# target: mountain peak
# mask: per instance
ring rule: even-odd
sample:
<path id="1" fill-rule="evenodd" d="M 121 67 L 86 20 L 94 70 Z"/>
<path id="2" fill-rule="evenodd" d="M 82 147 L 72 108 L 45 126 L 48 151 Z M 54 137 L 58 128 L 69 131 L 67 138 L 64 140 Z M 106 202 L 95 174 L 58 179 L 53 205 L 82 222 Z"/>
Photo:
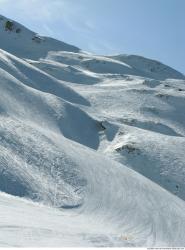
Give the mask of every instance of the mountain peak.
<path id="1" fill-rule="evenodd" d="M 44 37 L 31 31 L 22 25 L 17 22 L 7 18 L 3 16 L 0 16 L 0 38 L 1 36 L 0 44 L 0 48 L 5 50 L 17 56 L 24 58 L 34 59 L 38 59 L 46 56 L 49 51 L 53 50 L 58 51 L 62 51 L 60 50 L 66 51 L 79 52 L 79 49 L 76 47 L 57 40 L 52 38 Z"/>

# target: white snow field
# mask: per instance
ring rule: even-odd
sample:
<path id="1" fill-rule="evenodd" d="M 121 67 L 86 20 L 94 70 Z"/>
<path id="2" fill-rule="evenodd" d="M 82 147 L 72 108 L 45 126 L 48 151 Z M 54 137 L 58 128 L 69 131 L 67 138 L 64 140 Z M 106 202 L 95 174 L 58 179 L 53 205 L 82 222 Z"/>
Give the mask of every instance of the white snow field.
<path id="1" fill-rule="evenodd" d="M 7 26 L 7 18 L 0 16 L 0 247 L 6 246 L 29 247 L 33 246 L 52 247 L 77 246 L 114 247 L 118 246 L 133 247 L 185 247 L 185 76 L 173 69 L 156 61 L 133 55 L 103 56 L 91 55 L 75 47 L 53 39 L 39 36 L 14 21 Z"/>

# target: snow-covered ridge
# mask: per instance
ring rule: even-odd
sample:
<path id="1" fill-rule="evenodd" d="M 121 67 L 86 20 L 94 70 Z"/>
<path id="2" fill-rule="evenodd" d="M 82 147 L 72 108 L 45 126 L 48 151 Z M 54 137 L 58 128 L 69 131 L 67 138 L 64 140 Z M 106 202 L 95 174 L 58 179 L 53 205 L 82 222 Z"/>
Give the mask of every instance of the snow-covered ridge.
<path id="1" fill-rule="evenodd" d="M 159 62 L 155 60 L 153 60 L 139 56 L 135 55 L 119 55 L 110 57 L 118 60 L 122 62 L 126 62 L 127 63 L 135 69 L 136 69 L 142 73 L 139 74 L 148 74 L 149 77 L 152 76 L 152 78 L 156 78 L 156 77 L 162 80 L 162 78 L 166 79 L 166 78 L 185 79 L 185 77 L 182 73 L 178 72 L 172 68 Z"/>
<path id="2" fill-rule="evenodd" d="M 32 59 L 38 59 L 47 55 L 48 51 L 50 51 L 54 49 L 56 51 L 61 51 L 61 50 L 77 52 L 80 50 L 76 47 L 48 37 L 43 37 L 33 32 L 26 28 L 22 25 L 16 22 L 6 18 L 7 17 L 0 16 L 0 38 L 1 36 L 0 48 L 20 57 L 24 58 L 24 57 Z M 6 29 L 7 21 L 11 22 L 12 24 L 11 28 L 7 29 L 7 27 Z"/>
<path id="3" fill-rule="evenodd" d="M 185 169 L 184 165 L 185 129 L 184 123 L 185 81 L 182 74 L 158 62 L 141 57 L 124 55 L 108 57 L 87 54 L 75 47 L 50 38 L 43 38 L 15 22 L 1 16 L 0 21 L 0 185 L 0 211 L 1 217 L 0 246 L 142 246 L 185 246 L 185 222 Z"/>

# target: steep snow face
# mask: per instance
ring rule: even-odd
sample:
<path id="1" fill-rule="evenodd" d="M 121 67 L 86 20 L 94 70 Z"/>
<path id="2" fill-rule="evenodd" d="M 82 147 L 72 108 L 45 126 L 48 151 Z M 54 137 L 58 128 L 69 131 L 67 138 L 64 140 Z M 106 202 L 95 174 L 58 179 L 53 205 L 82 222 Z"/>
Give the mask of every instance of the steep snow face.
<path id="1" fill-rule="evenodd" d="M 23 26 L 18 23 L 0 15 L 0 48 L 5 50 L 13 54 L 23 58 L 38 59 L 46 56 L 48 52 L 54 49 L 56 51 L 62 51 L 60 50 L 77 52 L 80 50 L 76 47 L 51 38 L 39 36 L 39 35 L 29 30 Z M 10 28 L 7 28 L 7 21 L 11 22 L 13 24 L 8 26 Z"/>
<path id="2" fill-rule="evenodd" d="M 184 111 L 185 97 L 185 80 L 182 74 L 160 63 L 142 57 L 125 55 L 106 57 L 87 54 L 70 45 L 47 38 L 41 38 L 17 23 L 8 23 L 6 18 L 0 17 L 0 85 L 0 211 L 1 217 L 0 246 L 149 246 L 185 246 L 185 181 L 184 151 L 185 143 Z"/>

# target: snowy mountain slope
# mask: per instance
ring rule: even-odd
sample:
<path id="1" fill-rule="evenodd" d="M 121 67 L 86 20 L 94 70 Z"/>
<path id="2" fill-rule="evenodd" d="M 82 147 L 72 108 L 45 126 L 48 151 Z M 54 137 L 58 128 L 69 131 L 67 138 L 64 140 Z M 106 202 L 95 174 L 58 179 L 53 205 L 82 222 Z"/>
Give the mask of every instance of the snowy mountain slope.
<path id="1" fill-rule="evenodd" d="M 166 78 L 185 79 L 184 75 L 168 66 L 161 63 L 155 60 L 148 59 L 140 56 L 134 55 L 119 55 L 115 56 L 111 56 L 110 58 L 112 58 L 128 64 L 131 66 L 136 70 L 140 71 L 140 75 L 144 73 L 150 77 L 161 80 L 165 80 Z"/>
<path id="2" fill-rule="evenodd" d="M 46 67 L 44 67 L 44 64 L 50 62 L 50 63 L 54 61 L 56 65 L 52 65 L 48 72 L 52 74 L 52 71 L 56 69 L 55 67 L 67 65 L 68 67 L 79 70 L 81 69 L 90 75 L 94 75 L 95 76 L 97 72 L 102 75 L 107 73 L 106 77 L 112 74 L 114 79 L 115 75 L 123 77 L 123 75 L 134 75 L 142 77 L 155 79 L 158 80 L 164 80 L 169 78 L 180 79 L 185 79 L 185 76 L 179 72 L 163 64 L 156 61 L 141 57 L 132 55 L 132 56 L 121 55 L 119 56 L 106 57 L 88 54 L 83 52 L 79 53 L 70 52 L 62 51 L 60 52 L 50 51 L 45 59 L 40 59 L 37 64 L 41 68 L 43 64 L 43 69 L 47 71 L 49 69 Z"/>
<path id="3" fill-rule="evenodd" d="M 0 48 L 13 54 L 23 58 L 26 56 L 26 58 L 34 59 L 38 59 L 46 56 L 48 52 L 53 50 L 57 51 L 61 51 L 61 50 L 78 52 L 80 50 L 76 47 L 51 38 L 45 37 L 40 36 L 26 28 L 24 26 L 1 15 L 0 16 L 0 38 L 1 36 Z M 12 30 L 7 30 L 6 27 L 6 22 L 9 21 L 13 22 Z"/>
<path id="4" fill-rule="evenodd" d="M 26 124 L 21 128 L 16 124 L 18 135 L 13 136 L 18 140 L 14 142 L 10 126 L 7 135 L 4 135 L 3 144 L 5 149 L 1 149 L 1 157 L 3 153 L 4 162 L 1 161 L 6 168 L 1 175 L 5 178 L 8 177 L 5 184 L 14 190 L 28 191 L 22 194 L 17 193 L 13 195 L 25 196 L 31 199 L 55 206 L 64 208 L 75 207 L 67 216 L 63 209 L 57 217 L 57 224 L 49 220 L 56 221 L 55 216 L 50 215 L 48 219 L 46 208 L 43 216 L 43 209 L 36 208 L 40 214 L 40 222 L 35 223 L 35 208 L 24 209 L 24 204 L 20 199 L 17 211 L 13 213 L 10 211 L 4 218 L 1 225 L 2 232 L 1 237 L 5 243 L 12 245 L 45 245 L 48 241 L 52 241 L 55 233 L 64 235 L 68 239 L 67 243 L 58 240 L 58 244 L 77 245 L 86 245 L 86 238 L 91 244 L 98 245 L 120 245 L 125 246 L 160 245 L 164 246 L 168 245 L 172 246 L 184 244 L 184 228 L 185 224 L 184 209 L 185 204 L 177 198 L 141 176 L 111 160 L 105 158 L 91 150 L 66 140 L 58 134 L 51 134 L 50 130 L 45 137 L 39 131 L 35 131 Z M 18 223 L 14 218 L 14 223 L 10 222 L 12 217 L 19 218 L 18 216 L 23 209 L 25 216 Z M 26 237 L 27 234 L 35 234 L 39 230 L 39 236 L 42 240 L 38 242 L 38 235 L 35 240 L 30 237 Z M 15 228 L 24 236 L 16 241 L 15 229 L 12 232 L 11 228 Z M 71 231 L 75 233 L 74 242 L 69 241 Z M 31 216 L 32 226 L 28 226 L 28 221 Z M 176 223 L 178 230 L 174 231 L 173 223 Z M 49 226 L 51 233 L 49 237 L 47 232 Z M 11 207 L 16 207 L 13 200 Z M 74 230 L 74 224 L 78 225 L 76 230 Z M 61 225 L 58 219 L 61 215 Z M 15 124 L 11 122 L 11 124 L 15 129 Z M 1 206 L 2 211 L 1 215 L 5 213 Z M 75 242 L 76 237 L 80 243 Z M 2 201 L 3 206 L 6 201 Z M 11 153 L 13 151 L 16 156 Z M 166 209 L 170 206 L 170 210 Z M 66 233 L 66 225 L 68 229 Z M 65 227 L 65 231 L 61 230 Z M 3 190 L 7 192 L 10 190 Z M 39 229 L 34 230 L 35 227 Z M 9 175 L 10 172 L 13 176 Z"/>
<path id="5" fill-rule="evenodd" d="M 171 81 L 159 82 L 157 87 L 150 87 L 146 86 L 146 82 L 153 82 L 153 80 L 137 78 L 130 76 L 129 80 L 107 80 L 102 83 L 84 88 L 83 86 L 76 85 L 75 89 L 90 101 L 92 106 L 82 108 L 96 118 L 103 121 L 103 125 L 105 129 L 101 134 L 99 151 L 107 154 L 117 160 L 131 167 L 180 197 L 185 200 L 184 185 L 185 172 L 184 157 L 184 139 L 185 131 L 184 124 L 185 118 L 184 114 L 185 92 L 183 91 L 185 82 L 181 80 L 175 80 Z"/>
<path id="6" fill-rule="evenodd" d="M 151 60 L 135 56 L 125 56 L 105 57 L 88 54 L 73 47 L 48 38 L 31 40 L 33 33 L 14 21 L 12 30 L 5 30 L 6 18 L 1 17 L 0 35 L 3 37 L 0 41 L 0 206 L 1 221 L 0 234 L 0 246 L 149 246 L 185 246 L 185 191 L 184 141 L 185 129 L 184 124 L 185 118 L 183 110 L 185 99 L 185 80 L 182 74 L 164 65 Z M 17 26 L 21 28 L 21 32 L 16 33 Z"/>
<path id="7" fill-rule="evenodd" d="M 149 184 L 138 186 L 138 179 L 136 184 L 131 191 L 129 187 L 131 179 L 126 177 L 122 182 L 126 191 L 121 195 L 121 190 L 118 197 L 117 192 L 112 196 L 112 192 L 102 200 L 102 194 L 105 190 L 110 191 L 109 185 L 103 185 L 103 190 L 98 188 L 98 192 L 93 194 L 100 193 L 99 197 L 93 197 L 90 201 L 86 200 L 86 207 L 82 207 L 80 210 L 76 209 L 64 210 L 57 210 L 12 197 L 4 194 L 0 194 L 1 230 L 0 238 L 1 246 L 97 246 L 154 246 L 184 246 L 184 217 L 182 212 L 184 209 L 184 203 L 163 190 L 158 190 L 157 186 L 153 189 L 147 190 Z M 147 202 L 145 208 L 139 201 Z M 131 192 L 135 191 L 137 187 L 137 196 Z M 92 197 L 92 190 L 87 196 Z M 118 184 L 120 185 L 120 178 L 118 176 Z M 130 173 L 125 173 L 128 177 Z M 113 202 L 110 201 L 114 196 Z"/>

